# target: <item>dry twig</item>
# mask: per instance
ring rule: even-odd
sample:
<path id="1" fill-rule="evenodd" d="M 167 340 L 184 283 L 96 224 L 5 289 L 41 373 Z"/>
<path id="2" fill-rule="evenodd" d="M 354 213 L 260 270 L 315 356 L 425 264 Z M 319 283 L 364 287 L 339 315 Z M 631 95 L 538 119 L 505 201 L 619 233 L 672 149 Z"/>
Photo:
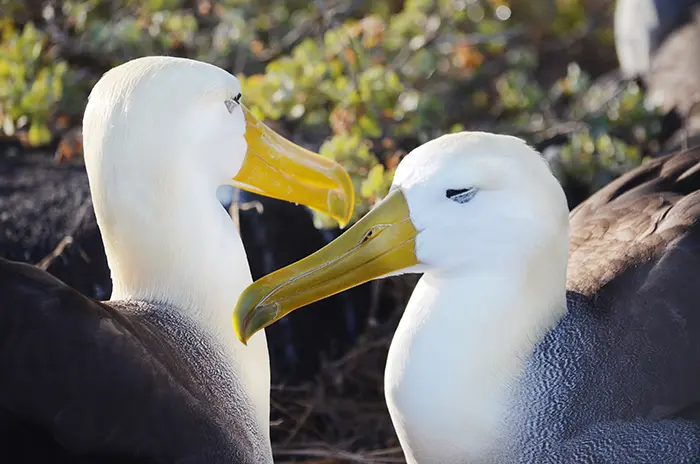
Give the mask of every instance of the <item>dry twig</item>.
<path id="1" fill-rule="evenodd" d="M 43 270 L 47 270 L 56 258 L 62 255 L 65 250 L 68 246 L 73 244 L 73 235 L 80 226 L 92 203 L 90 198 L 88 197 L 83 203 L 77 213 L 72 225 L 66 233 L 63 238 L 51 252 L 36 264 L 37 267 Z M 84 259 L 89 260 L 89 258 L 83 253 L 81 253 Z"/>

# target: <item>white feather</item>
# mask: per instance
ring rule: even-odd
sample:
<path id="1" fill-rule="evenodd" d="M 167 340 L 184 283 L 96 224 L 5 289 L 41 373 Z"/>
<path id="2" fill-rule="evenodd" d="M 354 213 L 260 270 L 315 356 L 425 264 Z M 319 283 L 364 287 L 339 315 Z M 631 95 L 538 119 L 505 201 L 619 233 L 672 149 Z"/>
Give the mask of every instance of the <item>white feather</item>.
<path id="1" fill-rule="evenodd" d="M 140 300 L 169 303 L 194 321 L 223 347 L 224 355 L 241 378 L 254 404 L 260 427 L 269 447 L 269 401 L 270 377 L 267 344 L 263 331 L 253 337 L 246 347 L 237 340 L 232 327 L 231 314 L 239 295 L 252 281 L 242 241 L 232 221 L 218 201 L 217 188 L 234 178 L 244 160 L 246 149 L 244 117 L 240 108 L 229 114 L 224 101 L 240 92 L 240 84 L 234 76 L 212 65 L 178 58 L 150 57 L 131 61 L 106 73 L 93 89 L 84 116 L 85 161 L 97 220 L 102 234 L 113 283 L 112 300 Z"/>
<path id="2" fill-rule="evenodd" d="M 415 253 L 425 273 L 414 291 L 390 347 L 385 376 L 385 388 L 387 404 L 400 441 L 409 463 L 486 462 L 508 439 L 508 406 L 525 362 L 537 342 L 566 312 L 565 289 L 568 246 L 568 209 L 563 190 L 542 157 L 518 138 L 481 133 L 462 133 L 441 137 L 420 147 L 407 156 L 397 168 L 393 188 L 401 188 L 409 205 L 411 219 L 419 231 Z M 477 189 L 468 203 L 460 204 L 445 197 L 447 189 Z"/>

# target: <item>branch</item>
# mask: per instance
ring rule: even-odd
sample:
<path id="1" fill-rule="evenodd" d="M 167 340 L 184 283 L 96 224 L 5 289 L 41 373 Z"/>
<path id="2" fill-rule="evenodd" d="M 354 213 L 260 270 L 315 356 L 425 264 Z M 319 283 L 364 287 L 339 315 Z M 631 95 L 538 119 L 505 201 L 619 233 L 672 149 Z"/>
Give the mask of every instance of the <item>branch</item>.
<path id="1" fill-rule="evenodd" d="M 66 248 L 73 243 L 73 235 L 81 224 L 92 203 L 89 196 L 83 203 L 77 213 L 72 225 L 66 233 L 63 238 L 53 250 L 38 263 L 35 265 L 42 270 L 47 270 L 53 262 L 56 259 L 61 256 Z"/>
<path id="2" fill-rule="evenodd" d="M 280 41 L 279 43 L 269 48 L 257 56 L 258 61 L 263 62 L 268 62 L 274 60 L 287 53 L 298 44 L 306 38 L 319 32 L 321 24 L 327 25 L 337 23 L 343 20 L 364 3 L 364 0 L 354 0 L 350 2 L 343 1 L 339 1 L 333 6 L 329 8 L 324 7 L 322 0 L 316 0 L 317 8 L 312 16 L 302 23 L 288 32 Z"/>
<path id="3" fill-rule="evenodd" d="M 369 453 L 365 454 L 351 453 L 335 449 L 323 450 L 325 449 L 301 449 L 275 450 L 275 457 L 281 456 L 292 457 L 313 457 L 329 459 L 341 459 L 345 461 L 360 463 L 370 463 L 375 464 L 406 463 L 402 457 L 383 457 L 382 454 L 388 454 L 389 451 L 394 452 L 401 452 L 400 448 L 393 448 L 390 450 L 382 450 L 382 453 Z"/>

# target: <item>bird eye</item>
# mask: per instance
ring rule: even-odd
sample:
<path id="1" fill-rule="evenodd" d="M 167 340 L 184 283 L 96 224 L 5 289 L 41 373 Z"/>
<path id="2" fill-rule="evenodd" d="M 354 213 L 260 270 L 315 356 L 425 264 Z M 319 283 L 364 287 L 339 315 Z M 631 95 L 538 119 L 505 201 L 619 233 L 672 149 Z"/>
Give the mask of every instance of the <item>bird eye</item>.
<path id="1" fill-rule="evenodd" d="M 239 93 L 234 97 L 232 97 L 226 100 L 225 103 L 227 109 L 229 113 L 233 113 L 234 109 L 240 105 L 240 100 L 243 94 Z"/>
<path id="2" fill-rule="evenodd" d="M 466 203 L 472 199 L 476 193 L 477 190 L 474 188 L 465 188 L 461 189 L 450 189 L 446 190 L 446 197 L 451 200 L 457 203 L 461 204 Z"/>

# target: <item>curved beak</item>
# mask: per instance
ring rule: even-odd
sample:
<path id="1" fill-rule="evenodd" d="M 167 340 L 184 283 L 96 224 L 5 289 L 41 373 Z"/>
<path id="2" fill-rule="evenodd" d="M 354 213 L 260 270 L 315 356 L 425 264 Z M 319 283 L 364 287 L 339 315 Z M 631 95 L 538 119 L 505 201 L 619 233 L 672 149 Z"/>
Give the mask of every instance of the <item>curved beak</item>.
<path id="1" fill-rule="evenodd" d="M 353 212 L 355 200 L 353 186 L 349 175 L 341 165 L 295 144 L 276 133 L 256 118 L 246 107 L 242 105 L 246 124 L 246 137 L 248 148 L 244 162 L 238 174 L 232 181 L 232 185 L 248 191 L 270 197 L 304 205 L 329 215 L 335 219 L 343 228 L 348 222 Z"/>
<path id="2" fill-rule="evenodd" d="M 415 253 L 415 237 L 419 234 L 410 219 L 408 205 L 402 192 L 398 189 L 392 191 L 366 215 L 338 238 L 316 252 L 299 261 L 265 276 L 250 285 L 240 296 L 233 315 L 234 329 L 238 337 L 244 344 L 258 331 L 275 322 L 296 309 L 374 279 L 386 276 L 419 263 Z"/>

